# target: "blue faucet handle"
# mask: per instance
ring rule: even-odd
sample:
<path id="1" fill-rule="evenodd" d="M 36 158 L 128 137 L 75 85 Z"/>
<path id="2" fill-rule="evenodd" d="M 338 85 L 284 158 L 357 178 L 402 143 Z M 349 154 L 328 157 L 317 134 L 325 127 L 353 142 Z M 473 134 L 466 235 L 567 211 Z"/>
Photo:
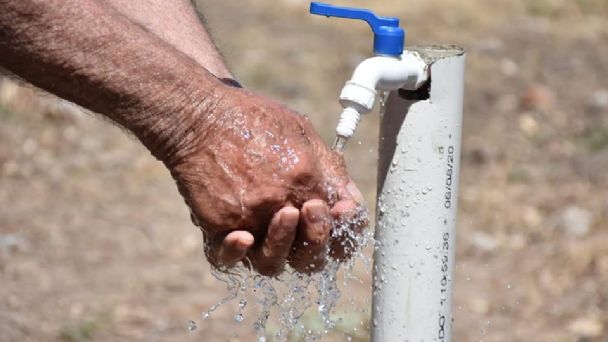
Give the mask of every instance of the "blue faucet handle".
<path id="1" fill-rule="evenodd" d="M 336 6 L 328 4 L 316 2 L 310 2 L 310 14 L 320 15 L 328 17 L 334 17 L 363 20 L 369 24 L 374 34 L 374 53 L 379 55 L 400 56 L 403 52 L 405 37 L 405 32 L 399 25 L 399 19 L 394 17 L 386 17 L 378 16 L 368 9 L 353 8 Z"/>

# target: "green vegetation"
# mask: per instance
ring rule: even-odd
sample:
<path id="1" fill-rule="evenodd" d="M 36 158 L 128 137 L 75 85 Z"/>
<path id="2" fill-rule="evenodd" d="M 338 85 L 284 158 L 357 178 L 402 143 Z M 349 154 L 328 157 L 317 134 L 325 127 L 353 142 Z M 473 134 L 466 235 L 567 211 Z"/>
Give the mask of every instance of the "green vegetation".
<path id="1" fill-rule="evenodd" d="M 602 12 L 608 12 L 608 1 L 604 0 L 574 0 L 574 2 L 582 13 L 587 14 L 598 14 Z"/>
<path id="2" fill-rule="evenodd" d="M 560 16 L 567 16 L 577 12 L 584 15 L 596 15 L 608 12 L 608 1 L 602 0 L 575 0 L 571 2 L 569 1 L 543 0 L 525 1 L 525 6 L 526 12 L 530 15 L 538 17 L 548 17 L 552 18 Z"/>
<path id="3" fill-rule="evenodd" d="M 556 5 L 554 1 L 548 0 L 535 0 L 526 2 L 525 1 L 526 10 L 528 14 L 533 16 L 540 17 L 552 17 L 556 15 L 559 10 L 558 6 Z"/>
<path id="4" fill-rule="evenodd" d="M 598 127 L 593 129 L 586 134 L 581 137 L 580 141 L 585 148 L 592 152 L 596 152 L 608 147 L 608 127 Z"/>
<path id="5" fill-rule="evenodd" d="M 64 327 L 60 333 L 60 340 L 67 342 L 83 342 L 92 340 L 95 334 L 99 332 L 102 328 L 104 324 L 101 320 L 97 319 L 87 319 L 82 321 L 81 321 L 74 325 Z"/>
<path id="6" fill-rule="evenodd" d="M 519 166 L 513 166 L 509 171 L 507 175 L 507 179 L 509 183 L 526 183 L 530 181 L 530 174 L 528 170 L 523 167 Z"/>

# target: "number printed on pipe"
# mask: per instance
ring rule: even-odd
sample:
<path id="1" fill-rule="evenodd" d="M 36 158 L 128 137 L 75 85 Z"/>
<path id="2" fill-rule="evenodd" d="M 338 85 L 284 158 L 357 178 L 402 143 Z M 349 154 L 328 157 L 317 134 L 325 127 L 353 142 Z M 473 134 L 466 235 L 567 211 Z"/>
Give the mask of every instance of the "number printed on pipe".
<path id="1" fill-rule="evenodd" d="M 444 196 L 445 200 L 444 204 L 445 208 L 449 209 L 452 205 L 452 192 L 453 176 L 454 154 L 454 149 L 453 145 L 448 147 L 447 164 L 446 174 L 445 187 L 445 194 Z"/>
<path id="2" fill-rule="evenodd" d="M 450 236 L 449 232 L 444 232 L 443 237 L 442 246 L 441 250 L 442 254 L 441 259 L 441 274 L 442 274 L 440 282 L 440 305 L 443 307 L 449 299 L 450 294 L 449 291 L 450 286 L 449 281 L 449 262 Z M 444 206 L 448 211 L 452 208 L 453 182 L 454 154 L 455 150 L 453 146 L 449 146 L 447 150 L 448 151 L 447 158 L 444 201 Z M 445 341 L 446 337 L 446 318 L 445 311 L 439 311 L 438 330 L 438 336 L 439 341 Z M 444 225 L 447 230 L 447 217 L 444 221 Z"/>

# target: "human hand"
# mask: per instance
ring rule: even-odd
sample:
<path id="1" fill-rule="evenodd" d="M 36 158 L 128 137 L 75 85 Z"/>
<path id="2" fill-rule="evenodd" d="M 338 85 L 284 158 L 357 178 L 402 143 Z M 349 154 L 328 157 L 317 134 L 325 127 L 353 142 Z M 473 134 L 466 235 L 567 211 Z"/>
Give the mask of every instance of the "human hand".
<path id="1" fill-rule="evenodd" d="M 302 272 L 316 271 L 324 265 L 329 244 L 335 258 L 348 256 L 341 244 L 349 241 L 338 234 L 330 241 L 330 230 L 336 221 L 355 217 L 359 213 L 360 195 L 346 174 L 342 159 L 327 148 L 305 118 L 274 102 L 246 91 L 225 86 L 186 53 L 181 53 L 148 30 L 134 23 L 104 2 L 89 0 L 37 1 L 0 1 L 0 65 L 36 86 L 102 115 L 134 134 L 151 153 L 168 166 L 205 237 L 207 255 L 214 265 L 229 267 L 246 257 L 257 270 L 264 274 L 278 274 L 286 261 Z M 65 8 L 70 8 L 70 18 L 65 15 Z"/>
<path id="2" fill-rule="evenodd" d="M 223 86 L 213 104 L 205 104 L 205 124 L 193 125 L 195 139 L 183 149 L 188 153 L 179 153 L 179 158 L 168 163 L 179 190 L 191 210 L 193 222 L 202 228 L 207 258 L 214 266 L 228 268 L 243 260 L 263 275 L 276 275 L 283 271 L 286 261 L 297 271 L 308 273 L 322 269 L 329 255 L 338 259 L 348 258 L 354 243 L 345 232 L 330 231 L 339 224 L 357 233 L 367 224 L 362 217 L 362 195 L 347 174 L 342 156 L 329 149 L 316 132 L 308 119 L 271 100 L 242 89 Z"/>

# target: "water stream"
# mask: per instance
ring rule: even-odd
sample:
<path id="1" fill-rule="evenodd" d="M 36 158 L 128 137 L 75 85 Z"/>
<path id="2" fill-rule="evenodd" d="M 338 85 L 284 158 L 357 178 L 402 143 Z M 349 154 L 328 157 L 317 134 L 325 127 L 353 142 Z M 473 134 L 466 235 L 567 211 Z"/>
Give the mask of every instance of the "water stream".
<path id="1" fill-rule="evenodd" d="M 256 314 L 252 328 L 256 334 L 258 342 L 275 341 L 280 342 L 287 341 L 297 331 L 304 341 L 319 341 L 336 327 L 335 309 L 344 289 L 354 280 L 359 280 L 353 274 L 353 269 L 358 262 L 363 262 L 366 270 L 370 269 L 371 260 L 362 250 L 373 241 L 371 230 L 358 234 L 347 228 L 359 222 L 344 222 L 332 229 L 332 235 L 347 233 L 348 237 L 343 244 L 347 247 L 352 247 L 352 258 L 342 262 L 331 260 L 321 272 L 309 275 L 297 272 L 288 267 L 284 273 L 275 278 L 262 276 L 242 266 L 232 269 L 227 273 L 213 270 L 214 277 L 225 284 L 228 294 L 202 314 L 202 320 L 208 320 L 219 307 L 230 304 L 237 311 L 234 317 L 235 325 L 242 322 L 246 319 L 244 310 L 247 305 L 255 305 Z M 314 313 L 322 324 L 321 332 L 311 329 L 303 322 L 304 314 Z M 187 325 L 187 331 L 194 331 L 197 327 L 197 323 L 191 320 Z M 270 319 L 274 320 L 273 334 L 269 334 L 267 327 Z M 357 305 L 354 298 L 350 298 L 350 304 L 354 309 Z M 360 217 L 356 220 L 368 219 L 366 217 Z M 350 336 L 345 336 L 345 340 L 351 340 Z"/>

